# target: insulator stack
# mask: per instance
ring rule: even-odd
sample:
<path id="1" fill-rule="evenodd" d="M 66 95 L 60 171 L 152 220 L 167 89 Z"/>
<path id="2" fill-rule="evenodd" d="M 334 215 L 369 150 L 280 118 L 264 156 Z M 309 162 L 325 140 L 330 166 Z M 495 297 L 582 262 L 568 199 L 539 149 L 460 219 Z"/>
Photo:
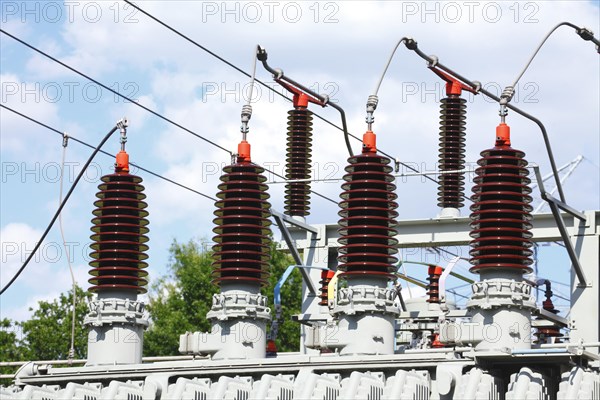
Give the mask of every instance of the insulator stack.
<path id="1" fill-rule="evenodd" d="M 549 326 L 547 327 L 541 327 L 537 328 L 534 334 L 537 338 L 536 343 L 546 343 L 548 338 L 558 338 L 563 337 L 563 335 L 558 327 L 554 326 Z M 558 314 L 559 311 L 555 309 L 554 305 L 551 298 L 553 294 L 549 284 L 547 283 L 545 294 L 545 299 L 542 303 L 542 308 L 545 310 L 554 314 Z M 560 343 L 560 339 L 555 339 L 555 343 Z"/>
<path id="2" fill-rule="evenodd" d="M 328 286 L 335 274 L 335 272 L 331 270 L 323 270 L 321 273 L 321 278 L 320 282 L 319 282 L 321 286 L 320 291 L 320 296 L 319 294 L 320 300 L 319 305 L 326 306 L 328 305 L 328 294 L 329 296 Z"/>
<path id="3" fill-rule="evenodd" d="M 285 175 L 287 180 L 299 180 L 310 179 L 311 172 L 312 138 L 312 112 L 305 108 L 301 107 L 297 107 L 288 112 L 287 152 L 286 157 L 286 171 Z M 285 214 L 292 216 L 300 216 L 304 217 L 310 214 L 310 182 L 291 182 L 286 184 L 285 195 Z"/>
<path id="4" fill-rule="evenodd" d="M 441 100 L 440 117 L 439 164 L 439 171 L 451 171 L 462 170 L 465 165 L 465 136 L 466 114 L 466 100 L 456 95 L 451 95 Z M 438 199 L 438 206 L 442 208 L 460 208 L 464 205 L 463 201 L 464 191 L 464 173 L 451 173 L 449 174 L 441 174 L 439 178 Z"/>
<path id="5" fill-rule="evenodd" d="M 214 282 L 220 284 L 226 282 L 243 282 L 259 284 L 266 284 L 268 280 L 268 264 L 270 256 L 270 228 L 269 214 L 270 205 L 267 200 L 269 196 L 267 192 L 266 177 L 262 174 L 265 170 L 249 162 L 239 160 L 235 164 L 227 166 L 223 169 L 224 173 L 220 178 L 222 182 L 218 187 L 220 191 L 216 196 L 220 199 L 215 203 L 217 210 L 213 213 L 216 217 L 213 222 L 217 225 L 212 231 L 217 234 L 213 239 L 216 243 L 213 247 L 214 254 L 213 271 Z"/>
<path id="6" fill-rule="evenodd" d="M 148 223 L 145 199 L 144 188 L 141 184 L 142 179 L 127 172 L 118 172 L 101 178 L 102 182 L 98 187 L 99 191 L 96 196 L 94 215 L 91 238 L 94 243 L 90 246 L 93 251 L 90 255 L 93 260 L 89 263 L 92 268 L 89 272 L 92 277 L 88 281 L 91 285 L 89 292 L 104 292 L 108 290 L 133 291 L 137 293 L 146 293 L 147 273 L 144 269 L 149 265 L 144 261 L 149 257 L 145 253 L 148 249 L 147 243 Z"/>
<path id="7" fill-rule="evenodd" d="M 498 140 L 495 148 L 483 151 L 476 170 L 475 184 L 472 199 L 474 203 L 471 207 L 471 237 L 475 240 L 471 241 L 471 272 L 480 272 L 488 270 L 518 271 L 520 273 L 530 273 L 532 261 L 531 240 L 531 202 L 528 172 L 526 168 L 527 163 L 524 159 L 524 152 L 514 149 Z"/>
<path id="8" fill-rule="evenodd" d="M 352 276 L 392 278 L 396 261 L 396 226 L 397 208 L 394 179 L 390 173 L 393 169 L 388 165 L 390 160 L 374 152 L 363 151 L 363 153 L 349 158 L 349 165 L 344 169 L 347 173 L 344 177 L 341 207 L 339 214 L 342 218 L 339 222 L 340 244 L 338 261 L 340 262 L 338 269 L 344 272 L 339 276 L 348 278 Z"/>
<path id="9" fill-rule="evenodd" d="M 427 287 L 427 296 L 428 294 L 427 302 L 432 303 L 440 303 L 439 279 L 442 273 L 442 268 L 434 265 L 430 265 L 428 271 L 428 278 L 429 283 Z"/>

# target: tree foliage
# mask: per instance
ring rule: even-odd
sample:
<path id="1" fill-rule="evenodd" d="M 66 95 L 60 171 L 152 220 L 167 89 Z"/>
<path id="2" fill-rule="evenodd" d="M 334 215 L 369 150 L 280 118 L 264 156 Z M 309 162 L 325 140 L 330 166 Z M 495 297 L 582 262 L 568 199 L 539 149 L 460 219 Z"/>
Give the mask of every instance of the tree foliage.
<path id="1" fill-rule="evenodd" d="M 187 243 L 179 243 L 175 240 L 170 248 L 170 254 L 169 275 L 161 278 L 152 287 L 149 303 L 147 307 L 151 317 L 151 325 L 144 335 L 144 354 L 153 356 L 178 355 L 179 336 L 187 331 L 207 331 L 211 327 L 205 317 L 212 304 L 212 295 L 219 289 L 211 283 L 212 261 L 211 254 L 201 250 L 199 243 L 191 240 Z"/>
<path id="2" fill-rule="evenodd" d="M 72 290 L 61 295 L 58 299 L 51 301 L 39 301 L 36 308 L 30 308 L 29 311 L 33 311 L 32 317 L 28 320 L 23 322 L 18 322 L 7 319 L 0 320 L 0 361 L 53 360 L 64 360 L 68 358 L 71 340 L 72 312 Z M 80 288 L 76 286 L 75 338 L 74 342 L 75 358 L 86 359 L 87 347 L 87 330 L 83 325 L 83 320 L 87 312 L 87 300 L 92 296 Z M 1 367 L 0 372 L 4 374 L 15 373 L 15 367 Z M 1 380 L 0 384 L 10 384 L 10 380 Z"/>
<path id="3" fill-rule="evenodd" d="M 9 319 L 5 318 L 0 321 L 0 361 L 6 362 L 11 361 L 20 361 L 23 357 L 23 348 L 20 344 L 18 332 L 19 332 L 19 324 Z M 14 373 L 14 367 L 0 367 L 0 373 L 5 374 Z M 5 385 L 10 384 L 10 380 L 0 380 L 0 385 L 4 384 Z"/>
<path id="4" fill-rule="evenodd" d="M 28 359 L 43 360 L 64 360 L 68 358 L 71 340 L 72 312 L 72 291 L 61 294 L 59 298 L 51 302 L 40 301 L 36 309 L 29 308 L 33 313 L 32 317 L 27 321 L 20 323 L 23 336 L 21 344 L 24 354 Z M 87 330 L 83 325 L 83 320 L 88 311 L 87 303 L 91 294 L 76 286 L 76 300 L 75 325 L 74 358 L 86 359 L 87 349 Z"/>
<path id="5" fill-rule="evenodd" d="M 173 242 L 170 248 L 169 274 L 157 280 L 151 289 L 148 309 L 152 323 L 145 334 L 144 356 L 178 355 L 179 336 L 187 331 L 210 331 L 211 325 L 205 316 L 212 306 L 212 295 L 218 291 L 218 287 L 212 283 L 212 253 L 203 249 L 198 241 L 191 240 L 186 243 Z M 52 301 L 40 301 L 36 307 L 30 309 L 33 313 L 29 321 L 17 322 L 6 319 L 0 320 L 0 361 L 49 360 L 64 360 L 68 358 L 71 338 L 72 304 L 72 291 L 67 291 Z M 302 279 L 298 271 L 293 272 L 281 290 L 282 312 L 277 343 L 279 351 L 297 351 L 299 346 L 300 329 L 299 324 L 291 320 L 291 316 L 300 312 Z M 76 291 L 77 298 L 74 347 L 76 359 L 85 359 L 87 355 L 87 329 L 82 323 L 88 311 L 87 303 L 92 295 L 77 286 Z M 270 250 L 271 255 L 269 284 L 262 291 L 273 305 L 273 288 L 288 266 L 294 264 L 292 259 L 273 244 Z M 14 373 L 14 368 L 0 368 L 3 373 Z"/>
<path id="6" fill-rule="evenodd" d="M 179 336 L 187 331 L 210 331 L 210 323 L 206 318 L 206 313 L 210 310 L 213 294 L 218 291 L 218 287 L 212 283 L 212 252 L 203 250 L 197 241 L 191 240 L 186 243 L 173 242 L 170 249 L 169 275 L 160 279 L 152 288 L 148 307 L 151 317 L 151 325 L 145 335 L 144 354 L 149 356 L 170 355 L 178 355 Z M 281 292 L 283 309 L 278 338 L 278 347 L 280 351 L 297 351 L 299 346 L 300 329 L 297 323 L 291 321 L 291 315 L 297 314 L 300 310 L 302 280 L 299 273 L 295 271 L 290 277 Z M 271 248 L 270 278 L 268 286 L 263 289 L 263 294 L 267 295 L 273 305 L 273 290 L 276 283 L 287 267 L 293 263 L 290 257 L 281 251 L 273 244 Z"/>

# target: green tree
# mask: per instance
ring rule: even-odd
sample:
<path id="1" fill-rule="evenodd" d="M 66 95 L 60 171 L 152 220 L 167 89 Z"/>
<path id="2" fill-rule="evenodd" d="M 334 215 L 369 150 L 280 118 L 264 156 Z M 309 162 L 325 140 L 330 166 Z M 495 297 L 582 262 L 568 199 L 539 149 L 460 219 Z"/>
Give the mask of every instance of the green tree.
<path id="1" fill-rule="evenodd" d="M 144 354 L 153 356 L 178 355 L 179 336 L 187 331 L 206 331 L 211 327 L 205 317 L 212 304 L 212 296 L 219 289 L 211 283 L 212 263 L 212 257 L 210 253 L 202 251 L 198 242 L 191 240 L 187 243 L 173 242 L 170 248 L 170 254 L 169 275 L 161 278 L 152 286 L 149 303 L 147 307 L 151 318 L 151 325 L 144 335 Z"/>
<path id="2" fill-rule="evenodd" d="M 0 320 L 0 361 L 4 362 L 19 361 L 23 359 L 23 350 L 18 333 L 19 329 L 20 329 L 18 323 L 6 318 Z M 14 373 L 15 369 L 14 367 L 0 367 L 0 374 L 10 374 Z M 11 383 L 9 379 L 0 379 L 0 385 L 8 385 Z"/>
<path id="3" fill-rule="evenodd" d="M 298 351 L 300 343 L 300 327 L 299 323 L 292 320 L 292 316 L 301 313 L 301 303 L 302 277 L 297 268 L 288 278 L 282 288 L 280 293 L 282 308 L 281 318 L 279 322 L 278 334 L 276 342 L 278 351 L 282 352 L 291 351 Z M 277 282 L 289 266 L 295 264 L 292 257 L 277 248 L 276 244 L 273 243 L 271 249 L 270 275 L 269 284 L 262 293 L 267 295 L 272 308 L 274 308 L 274 288 Z"/>
<path id="4" fill-rule="evenodd" d="M 152 286 L 148 307 L 151 317 L 151 325 L 145 334 L 144 354 L 149 356 L 178 355 L 179 336 L 186 331 L 210 331 L 210 324 L 205 315 L 210 310 L 213 294 L 218 292 L 218 287 L 212 283 L 212 252 L 203 250 L 197 241 L 191 240 L 186 243 L 173 242 L 170 249 L 169 274 Z M 278 338 L 278 347 L 280 351 L 298 350 L 299 345 L 300 329 L 297 323 L 291 321 L 291 315 L 296 314 L 300 311 L 301 297 L 301 276 L 296 270 L 290 277 L 281 292 L 282 301 L 284 305 Z M 271 248 L 270 278 L 268 286 L 264 288 L 263 293 L 268 296 L 272 305 L 274 285 L 287 267 L 293 263 L 292 259 L 273 244 Z"/>
<path id="5" fill-rule="evenodd" d="M 33 314 L 29 320 L 21 323 L 23 338 L 21 344 L 22 348 L 21 359 L 39 360 L 68 359 L 71 340 L 72 310 L 72 291 L 61 294 L 59 298 L 51 302 L 40 301 L 36 309 L 30 308 Z M 76 286 L 76 296 L 77 302 L 75 316 L 75 339 L 74 344 L 75 358 L 85 358 L 87 353 L 87 330 L 83 325 L 83 320 L 88 311 L 87 302 L 91 294 Z"/>

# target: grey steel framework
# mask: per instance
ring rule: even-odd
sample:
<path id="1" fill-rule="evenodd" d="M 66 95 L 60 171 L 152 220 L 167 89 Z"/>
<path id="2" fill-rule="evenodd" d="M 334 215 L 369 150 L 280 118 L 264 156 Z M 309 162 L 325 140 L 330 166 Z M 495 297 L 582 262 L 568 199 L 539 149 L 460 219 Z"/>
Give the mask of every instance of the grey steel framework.
<path id="1" fill-rule="evenodd" d="M 407 302 L 405 309 L 396 302 L 390 303 L 374 290 L 350 298 L 355 311 L 348 311 L 348 289 L 339 288 L 332 310 L 343 308 L 360 322 L 362 314 L 382 332 L 370 346 L 373 329 L 351 320 L 342 325 L 328 308 L 317 304 L 315 294 L 306 288 L 303 313 L 297 317 L 303 328 L 303 345 L 300 352 L 267 357 L 249 353 L 241 357 L 218 350 L 211 338 L 199 339 L 200 333 L 189 333 L 182 336 L 181 350 L 192 356 L 185 359 L 114 365 L 91 365 L 80 367 L 52 368 L 42 362 L 23 364 L 16 376 L 16 385 L 1 389 L 2 399 L 277 399 L 451 399 L 519 399 L 528 398 L 551 399 L 600 398 L 598 300 L 600 211 L 586 211 L 584 222 L 567 214 L 563 215 L 567 232 L 580 260 L 587 285 L 580 286 L 576 272 L 572 272 L 571 314 L 568 319 L 538 309 L 530 292 L 518 285 L 509 285 L 510 296 L 501 298 L 503 302 L 512 301 L 513 306 L 487 304 L 475 293 L 467 310 L 456 310 L 449 306 Z M 397 239 L 401 248 L 466 245 L 469 241 L 469 218 L 399 221 Z M 284 224 L 305 265 L 326 266 L 335 263 L 338 234 L 336 224 L 318 225 L 310 228 L 299 221 L 293 225 Z M 533 328 L 548 326 L 569 328 L 568 342 L 533 344 L 530 332 L 517 341 L 510 313 L 527 318 Z M 541 242 L 563 240 L 552 214 L 536 214 L 533 223 L 533 240 Z M 482 313 L 484 318 L 500 318 L 506 333 L 484 327 L 479 333 L 473 317 Z M 387 355 L 385 350 L 388 315 L 393 315 L 395 338 L 392 352 Z M 406 340 L 406 331 L 414 340 L 437 332 L 444 347 L 434 348 L 422 341 Z M 255 306 L 254 326 L 265 318 L 263 308 Z M 232 341 L 243 348 L 244 338 L 242 328 Z M 309 273 L 313 286 L 317 286 L 319 270 Z M 244 305 L 238 302 L 230 314 L 240 314 Z M 492 301 L 497 292 L 489 292 L 488 303 Z M 195 335 L 200 346 L 191 346 Z M 105 351 L 110 352 L 111 346 L 105 343 Z M 282 222 L 290 219 L 279 214 Z M 379 313 L 383 315 L 382 321 L 376 320 Z"/>

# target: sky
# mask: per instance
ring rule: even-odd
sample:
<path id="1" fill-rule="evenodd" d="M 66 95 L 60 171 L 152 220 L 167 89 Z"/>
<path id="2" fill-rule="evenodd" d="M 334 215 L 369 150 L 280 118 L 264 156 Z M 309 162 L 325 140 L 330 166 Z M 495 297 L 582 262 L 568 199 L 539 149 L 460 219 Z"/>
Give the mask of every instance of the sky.
<path id="1" fill-rule="evenodd" d="M 598 1 L 497 2 L 329 1 L 266 2 L 210 1 L 139 1 L 142 8 L 245 71 L 250 71 L 257 43 L 268 50 L 270 64 L 305 85 L 328 96 L 346 110 L 350 132 L 360 136 L 365 130 L 365 106 L 392 48 L 403 35 L 413 37 L 426 54 L 436 54 L 442 63 L 497 94 L 515 78 L 544 35 L 557 23 L 565 20 L 600 33 Z M 121 1 L 2 1 L 1 28 L 160 114 L 233 152 L 240 140 L 240 112 L 248 97 L 249 79 Z M 127 148 L 131 161 L 211 197 L 216 194 L 221 168 L 230 162 L 229 154 L 141 109 L 1 34 L 0 76 L 2 104 L 95 146 L 123 115 L 129 119 Z M 565 184 L 566 201 L 578 210 L 600 209 L 600 107 L 599 58 L 592 43 L 581 40 L 570 28 L 562 27 L 548 41 L 516 88 L 514 104 L 540 119 L 547 126 L 558 167 L 581 155 L 585 158 Z M 59 203 L 62 137 L 4 109 L 0 109 L 1 200 L 0 207 L 1 263 L 0 282 L 3 287 L 26 258 L 48 224 Z M 424 61 L 402 47 L 398 50 L 380 90 L 374 128 L 380 149 L 421 171 L 436 171 L 440 99 L 444 97 L 443 82 L 427 69 Z M 57 223 L 32 262 L 0 300 L 0 316 L 23 321 L 30 315 L 29 308 L 70 288 L 69 260 L 78 284 L 87 288 L 91 218 L 99 177 L 112 172 L 114 160 L 98 154 L 61 214 L 68 251 L 63 246 Z M 174 240 L 185 242 L 195 237 L 210 247 L 214 202 L 136 169 L 132 170 L 144 179 L 150 215 L 149 269 L 151 282 L 168 273 L 169 247 Z M 254 90 L 249 137 L 253 160 L 281 174 L 284 170 L 286 121 L 290 103 L 259 85 Z M 468 95 L 466 159 L 473 166 L 481 150 L 493 146 L 499 106 L 485 97 Z M 348 158 L 340 131 L 315 118 L 313 148 L 313 178 L 340 178 Z M 429 219 L 437 216 L 436 185 L 420 177 L 398 179 L 399 219 Z M 526 152 L 528 161 L 539 165 L 544 176 L 551 171 L 538 127 L 512 112 L 508 115 L 513 146 Z M 336 223 L 341 182 L 313 183 L 313 189 L 335 201 L 313 197 L 309 224 Z M 568 282 L 569 261 L 561 245 L 540 246 L 538 267 L 542 276 Z M 64 192 L 72 183 L 92 150 L 70 140 L 65 152 Z M 284 184 L 270 184 L 271 205 L 282 212 Z M 339 126 L 339 114 L 330 108 L 312 110 Z M 265 70 L 258 66 L 257 77 L 284 94 Z M 102 148 L 114 155 L 120 148 L 117 134 Z M 468 275 L 468 263 L 460 262 L 457 269 Z M 269 181 L 281 180 L 267 173 Z"/>

